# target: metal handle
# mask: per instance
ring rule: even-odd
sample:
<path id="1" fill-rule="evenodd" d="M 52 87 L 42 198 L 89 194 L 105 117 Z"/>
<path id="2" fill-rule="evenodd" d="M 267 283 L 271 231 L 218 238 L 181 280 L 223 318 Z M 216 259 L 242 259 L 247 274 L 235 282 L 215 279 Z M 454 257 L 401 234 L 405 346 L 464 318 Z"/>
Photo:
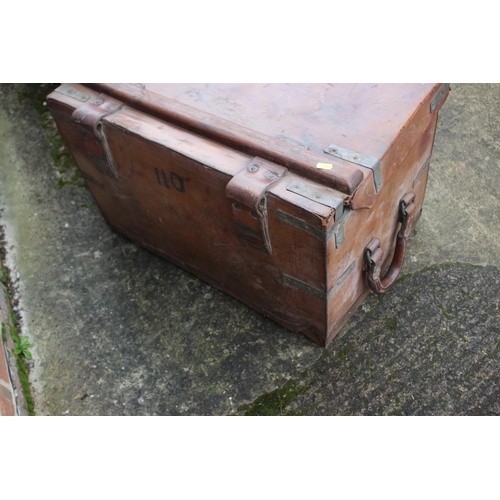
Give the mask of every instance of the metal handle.
<path id="1" fill-rule="evenodd" d="M 416 212 L 416 206 L 414 203 L 415 193 L 409 192 L 403 196 L 399 204 L 398 221 L 402 224 L 397 236 L 395 252 L 392 262 L 386 274 L 383 278 L 380 277 L 381 267 L 384 260 L 384 254 L 380 246 L 380 241 L 376 238 L 372 238 L 365 248 L 363 269 L 367 272 L 367 283 L 371 290 L 378 294 L 385 293 L 395 282 L 399 275 L 404 262 L 407 243 L 409 237 L 418 218 L 415 216 Z"/>

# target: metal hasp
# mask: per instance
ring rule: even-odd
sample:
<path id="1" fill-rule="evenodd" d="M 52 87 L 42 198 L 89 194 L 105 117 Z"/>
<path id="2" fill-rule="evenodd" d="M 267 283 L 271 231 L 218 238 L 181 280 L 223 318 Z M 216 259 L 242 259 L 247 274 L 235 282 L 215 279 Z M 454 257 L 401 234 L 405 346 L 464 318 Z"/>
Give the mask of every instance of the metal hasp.
<path id="1" fill-rule="evenodd" d="M 287 173 L 288 169 L 259 158 L 254 158 L 250 165 L 236 174 L 226 186 L 226 195 L 231 202 L 234 222 L 236 231 L 241 241 L 246 245 L 265 253 L 272 254 L 272 247 L 268 223 L 267 200 L 267 190 L 281 179 Z"/>
<path id="2" fill-rule="evenodd" d="M 334 144 L 330 144 L 324 151 L 328 154 L 372 170 L 376 192 L 379 192 L 383 183 L 382 179 L 381 164 L 379 159 L 344 148 Z"/>

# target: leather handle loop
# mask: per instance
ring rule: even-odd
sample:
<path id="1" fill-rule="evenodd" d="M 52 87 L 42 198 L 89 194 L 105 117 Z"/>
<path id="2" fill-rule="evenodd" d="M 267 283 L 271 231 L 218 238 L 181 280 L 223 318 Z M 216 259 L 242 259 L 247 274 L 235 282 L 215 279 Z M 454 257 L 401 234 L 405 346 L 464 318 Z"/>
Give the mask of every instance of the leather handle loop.
<path id="1" fill-rule="evenodd" d="M 397 237 L 394 255 L 392 262 L 387 272 L 383 278 L 380 276 L 384 259 L 384 255 L 383 251 L 380 247 L 380 240 L 373 237 L 365 248 L 364 255 L 364 269 L 367 274 L 367 283 L 371 290 L 378 294 L 384 293 L 391 288 L 397 279 L 401 271 L 403 265 L 406 252 L 407 242 L 418 218 L 416 216 L 416 206 L 414 202 L 415 195 L 412 191 L 403 196 L 399 203 L 399 207 L 398 220 L 401 224 Z"/>

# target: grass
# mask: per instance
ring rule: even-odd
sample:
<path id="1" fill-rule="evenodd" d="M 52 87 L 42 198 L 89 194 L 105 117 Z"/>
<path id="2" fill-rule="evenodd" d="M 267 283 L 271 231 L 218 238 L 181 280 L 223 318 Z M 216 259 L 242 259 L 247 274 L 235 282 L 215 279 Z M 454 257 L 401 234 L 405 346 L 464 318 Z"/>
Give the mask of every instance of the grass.
<path id="1" fill-rule="evenodd" d="M 18 373 L 22 388 L 23 393 L 26 401 L 28 416 L 35 416 L 34 406 L 34 402 L 31 393 L 31 388 L 29 382 L 29 372 L 27 367 L 23 360 L 20 356 L 16 356 L 16 361 L 18 369 Z"/>
<path id="2" fill-rule="evenodd" d="M 20 336 L 17 319 L 10 308 L 10 324 L 2 322 L 1 328 L 2 338 L 3 342 L 7 343 L 7 326 L 9 329 L 9 333 L 14 345 L 14 350 L 11 351 L 16 360 L 17 371 L 19 378 L 23 395 L 26 402 L 28 415 L 35 416 L 34 407 L 34 401 L 32 397 L 29 379 L 29 369 L 25 361 L 32 358 L 29 348 L 33 346 L 26 336 Z M 9 274 L 7 268 L 2 266 L 1 278 L 2 284 L 6 287 L 8 300 L 8 307 L 10 307 L 10 299 L 12 295 L 9 279 Z"/>
<path id="3" fill-rule="evenodd" d="M 31 394 L 31 390 L 29 382 L 29 370 L 25 362 L 25 359 L 31 359 L 31 354 L 28 350 L 28 348 L 34 345 L 29 343 L 26 336 L 20 337 L 16 319 L 12 311 L 11 316 L 10 334 L 15 346 L 14 354 L 16 358 L 16 362 L 20 381 L 27 407 L 28 415 L 33 416 L 35 415 L 34 410 L 34 402 Z M 24 344 L 22 339 L 26 339 Z M 22 345 L 23 349 L 19 349 Z"/>

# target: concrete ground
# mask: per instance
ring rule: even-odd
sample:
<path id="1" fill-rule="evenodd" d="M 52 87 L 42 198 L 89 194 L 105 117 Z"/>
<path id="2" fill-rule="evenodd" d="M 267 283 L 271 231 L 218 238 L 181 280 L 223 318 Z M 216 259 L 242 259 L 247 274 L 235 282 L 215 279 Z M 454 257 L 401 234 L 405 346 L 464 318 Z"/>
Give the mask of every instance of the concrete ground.
<path id="1" fill-rule="evenodd" d="M 37 415 L 48 415 L 499 415 L 500 410 L 500 85 L 452 85 L 452 93 L 441 110 L 423 215 L 411 238 L 402 278 L 384 297 L 370 296 L 328 349 L 322 349 L 301 335 L 293 334 L 216 289 L 110 231 L 61 146 L 40 99 L 51 86 L 0 85 L 0 221 L 13 301 L 25 335 L 33 342 L 30 376 Z"/>

